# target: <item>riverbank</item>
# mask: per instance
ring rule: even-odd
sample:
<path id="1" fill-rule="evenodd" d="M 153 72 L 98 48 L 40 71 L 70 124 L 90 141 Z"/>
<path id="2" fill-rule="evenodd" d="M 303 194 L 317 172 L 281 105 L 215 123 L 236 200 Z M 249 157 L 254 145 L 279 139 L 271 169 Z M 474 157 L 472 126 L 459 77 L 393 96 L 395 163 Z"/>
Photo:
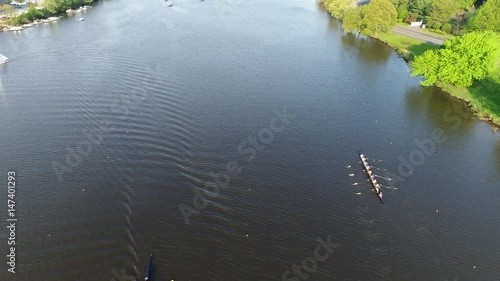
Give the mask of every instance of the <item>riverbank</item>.
<path id="1" fill-rule="evenodd" d="M 498 68 L 484 80 L 475 82 L 473 86 L 469 87 L 460 87 L 444 82 L 438 81 L 435 86 L 441 89 L 448 94 L 465 102 L 480 120 L 487 121 L 496 127 L 500 127 L 500 68 Z M 390 32 L 388 33 L 381 33 L 371 37 L 386 44 L 397 51 L 400 56 L 407 62 L 411 62 L 415 56 L 423 54 L 426 51 L 440 48 L 442 46 L 423 42 L 397 34 Z"/>
<path id="2" fill-rule="evenodd" d="M 37 7 L 34 5 L 30 6 L 27 12 L 22 13 L 0 22 L 0 31 L 19 31 L 43 23 L 47 23 L 55 21 L 61 18 L 62 16 L 67 15 L 67 16 L 80 13 L 92 7 L 87 5 L 97 1 L 98 0 L 73 0 L 70 5 L 62 2 L 58 4 L 52 4 L 52 6 L 46 7 Z"/>
<path id="3" fill-rule="evenodd" d="M 467 104 L 479 119 L 488 122 L 497 128 L 500 127 L 500 67 L 485 79 L 481 81 L 477 81 L 470 87 L 460 87 L 439 81 L 434 85 L 450 95 L 463 101 Z M 378 33 L 369 37 L 379 40 L 397 51 L 398 54 L 408 63 L 413 61 L 414 57 L 422 54 L 428 50 L 441 49 L 441 45 L 424 42 L 392 31 L 384 33 Z"/>

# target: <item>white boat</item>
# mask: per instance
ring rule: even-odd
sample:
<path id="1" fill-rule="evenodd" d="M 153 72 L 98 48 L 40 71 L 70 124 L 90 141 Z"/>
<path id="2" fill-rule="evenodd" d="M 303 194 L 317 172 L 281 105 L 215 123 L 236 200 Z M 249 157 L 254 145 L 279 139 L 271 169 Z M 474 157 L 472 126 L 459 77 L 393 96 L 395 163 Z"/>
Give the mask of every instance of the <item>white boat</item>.
<path id="1" fill-rule="evenodd" d="M 86 19 L 84 18 L 79 18 L 78 22 L 79 21 L 84 21 Z"/>
<path id="2" fill-rule="evenodd" d="M 9 61 L 7 57 L 6 57 L 1 54 L 0 55 L 0 64 L 4 64 L 8 62 Z"/>

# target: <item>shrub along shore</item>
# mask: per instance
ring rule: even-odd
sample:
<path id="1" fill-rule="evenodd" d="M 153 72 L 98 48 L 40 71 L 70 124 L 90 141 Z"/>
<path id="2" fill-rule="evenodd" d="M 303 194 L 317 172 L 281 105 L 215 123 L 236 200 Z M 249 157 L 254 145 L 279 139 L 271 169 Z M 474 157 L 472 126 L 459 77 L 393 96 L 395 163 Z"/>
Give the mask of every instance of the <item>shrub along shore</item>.
<path id="1" fill-rule="evenodd" d="M 0 22 L 0 30 L 6 27 L 13 26 L 20 26 L 20 25 L 33 23 L 34 21 L 39 20 L 46 19 L 50 17 L 59 16 L 65 14 L 68 9 L 76 9 L 80 7 L 98 1 L 96 0 L 45 0 L 43 7 L 36 7 L 33 3 L 29 8 L 27 12 L 19 15 L 15 16 L 14 15 L 16 11 L 13 7 L 6 3 L 3 7 L 4 13 L 8 15 L 9 19 L 3 22 Z"/>
<path id="2" fill-rule="evenodd" d="M 369 7 L 370 4 L 358 8 L 356 3 L 349 0 L 320 0 L 332 16 L 342 20 L 343 28 L 346 32 L 358 32 L 381 41 L 396 50 L 401 57 L 412 66 L 412 75 L 424 75 L 423 85 L 428 86 L 432 85 L 439 88 L 450 95 L 463 101 L 473 110 L 478 118 L 488 122 L 496 128 L 500 127 L 500 66 L 497 62 L 496 67 L 489 67 L 490 71 L 478 79 L 472 74 L 469 82 L 460 81 L 453 83 L 445 81 L 459 71 L 455 69 L 446 69 L 447 65 L 436 60 L 435 65 L 426 57 L 441 57 L 456 51 L 452 48 L 458 49 L 452 60 L 466 62 L 468 56 L 459 52 L 471 46 L 464 46 L 471 43 L 462 40 L 462 36 L 454 37 L 450 35 L 446 36 L 454 44 L 436 45 L 422 42 L 418 40 L 397 34 L 391 31 L 397 20 L 403 20 L 399 18 L 399 8 L 396 13 L 390 2 L 384 0 L 374 1 L 373 7 Z M 452 74 L 442 79 L 443 75 L 437 72 L 439 68 Z M 390 19 L 385 22 L 377 21 L 377 12 L 379 18 L 393 18 L 393 23 Z M 420 70 L 414 59 L 419 56 Z M 444 33 L 442 25 L 438 26 L 433 23 L 437 28 L 441 28 L 440 32 Z M 444 30 L 449 31 L 449 26 L 445 25 Z M 494 59 L 498 62 L 499 56 Z M 485 50 L 485 54 L 491 53 Z M 459 48 L 455 46 L 462 44 Z M 476 68 L 480 70 L 485 67 Z M 475 22 L 473 17 L 471 22 Z"/>

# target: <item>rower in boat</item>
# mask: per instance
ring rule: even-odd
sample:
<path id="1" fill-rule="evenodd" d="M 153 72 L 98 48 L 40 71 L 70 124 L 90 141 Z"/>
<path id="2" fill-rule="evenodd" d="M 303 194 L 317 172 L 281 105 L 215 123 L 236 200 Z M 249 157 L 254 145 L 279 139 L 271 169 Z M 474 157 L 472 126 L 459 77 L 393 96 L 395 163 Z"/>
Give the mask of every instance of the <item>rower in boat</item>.
<path id="1" fill-rule="evenodd" d="M 358 149 L 358 153 L 360 157 L 361 161 L 362 164 L 366 171 L 368 176 L 369 176 L 369 180 L 371 183 L 374 189 L 373 190 L 376 194 L 377 196 L 380 200 L 382 204 L 384 203 L 382 197 L 382 193 L 380 190 L 380 186 L 377 182 L 375 178 L 375 174 L 372 172 L 372 168 L 369 165 L 367 161 L 367 159 Z"/>
<path id="2" fill-rule="evenodd" d="M 151 276 L 152 266 L 153 255 L 151 254 L 149 258 L 148 264 L 147 264 L 145 276 L 144 280 L 146 281 L 150 280 Z"/>

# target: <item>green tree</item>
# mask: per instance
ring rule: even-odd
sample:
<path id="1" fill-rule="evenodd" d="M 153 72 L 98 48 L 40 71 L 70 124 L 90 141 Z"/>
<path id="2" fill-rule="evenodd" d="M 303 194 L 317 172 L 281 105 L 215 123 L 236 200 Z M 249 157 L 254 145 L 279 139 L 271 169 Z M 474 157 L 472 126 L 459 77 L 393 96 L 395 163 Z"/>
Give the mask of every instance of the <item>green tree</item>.
<path id="1" fill-rule="evenodd" d="M 465 9 L 469 8 L 477 1 L 475 0 L 455 0 L 456 4 L 457 3 L 460 8 Z"/>
<path id="2" fill-rule="evenodd" d="M 436 22 L 432 25 L 432 29 L 439 30 L 441 28 L 442 24 L 440 22 Z"/>
<path id="3" fill-rule="evenodd" d="M 386 32 L 390 30 L 396 24 L 397 18 L 397 13 L 396 9 L 392 3 L 388 0 L 372 0 L 370 3 L 362 7 L 361 12 L 363 20 L 363 23 L 361 28 L 361 32 L 368 35 L 373 35 L 379 32 Z"/>
<path id="4" fill-rule="evenodd" d="M 414 61 L 410 63 L 412 70 L 411 74 L 414 76 L 420 75 L 427 78 L 420 83 L 425 86 L 430 86 L 437 82 L 438 78 L 437 74 L 439 69 L 439 55 L 437 51 L 433 50 L 427 50 L 421 55 L 415 57 Z"/>
<path id="5" fill-rule="evenodd" d="M 452 29 L 452 28 L 451 24 L 447 23 L 446 23 L 441 26 L 441 30 L 447 33 L 450 33 Z"/>
<path id="6" fill-rule="evenodd" d="M 500 0 L 489 0 L 481 7 L 480 7 L 468 24 L 468 27 L 474 30 L 489 30 L 493 31 L 500 32 Z"/>
<path id="7" fill-rule="evenodd" d="M 435 21 L 440 22 L 446 22 L 458 11 L 459 7 L 456 1 L 457 0 L 437 0 L 432 3 L 431 10 L 431 12 L 429 18 Z"/>
<path id="8" fill-rule="evenodd" d="M 334 17 L 340 19 L 342 19 L 344 15 L 344 12 L 348 7 L 351 4 L 352 0 L 324 0 L 324 5 L 329 13 Z"/>
<path id="9" fill-rule="evenodd" d="M 362 23 L 361 13 L 361 9 L 353 7 L 350 7 L 345 10 L 344 16 L 342 20 L 342 27 L 344 31 L 349 32 L 353 32 L 358 31 L 361 29 Z"/>
<path id="10" fill-rule="evenodd" d="M 433 50 L 426 51 L 423 55 L 417 56 L 411 64 L 412 68 L 412 75 L 423 75 L 427 80 L 423 81 L 421 85 L 433 85 L 437 80 L 448 82 L 455 85 L 465 87 L 471 86 L 474 80 L 481 80 L 485 78 L 498 67 L 498 61 L 500 57 L 500 35 L 491 31 L 481 31 L 477 32 L 471 32 L 459 37 L 454 38 L 446 41 L 443 49 Z"/>
<path id="11" fill-rule="evenodd" d="M 6 16 L 11 17 L 15 14 L 16 10 L 13 6 L 7 4 L 3 4 L 5 5 L 0 6 L 0 12 L 3 12 Z"/>
<path id="12" fill-rule="evenodd" d="M 434 0 L 410 0 L 408 6 L 409 14 L 409 18 L 416 20 L 421 20 L 427 18 L 430 14 L 431 10 L 431 6 Z"/>
<path id="13" fill-rule="evenodd" d="M 398 21 L 402 21 L 403 20 L 407 17 L 408 13 L 408 6 L 409 0 L 391 0 L 391 3 L 395 6 L 397 13 L 397 17 Z"/>

